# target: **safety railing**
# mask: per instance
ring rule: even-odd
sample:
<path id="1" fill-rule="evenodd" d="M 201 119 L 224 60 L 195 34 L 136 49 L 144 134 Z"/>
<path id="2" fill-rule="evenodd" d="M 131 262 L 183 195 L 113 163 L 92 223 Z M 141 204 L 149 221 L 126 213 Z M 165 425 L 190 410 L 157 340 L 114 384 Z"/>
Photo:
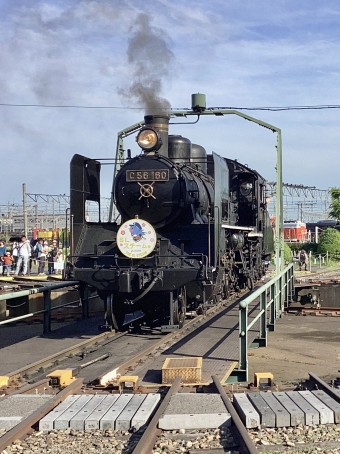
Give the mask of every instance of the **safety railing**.
<path id="1" fill-rule="evenodd" d="M 79 285 L 78 281 L 70 281 L 51 285 L 6 293 L 0 295 L 0 301 L 8 300 L 31 295 L 36 294 L 43 293 L 43 309 L 38 311 L 33 312 L 19 316 L 0 321 L 0 325 L 3 325 L 16 322 L 22 320 L 38 315 L 43 314 L 43 333 L 46 334 L 51 331 L 51 311 L 72 305 L 81 301 L 83 318 L 88 318 L 88 302 L 90 299 L 97 298 L 97 295 L 90 297 L 87 292 L 84 292 L 84 298 L 56 306 L 51 307 L 51 291 Z"/>
<path id="2" fill-rule="evenodd" d="M 307 265 L 303 264 L 300 265 L 299 258 L 299 254 L 292 256 L 292 260 L 295 265 L 295 269 L 299 271 L 300 267 L 302 271 L 311 271 L 316 269 L 314 268 L 320 268 L 320 269 L 324 267 L 331 266 L 340 262 L 340 252 L 331 252 L 327 251 L 323 253 L 317 253 L 310 251 L 308 253 L 308 260 Z"/>
<path id="3" fill-rule="evenodd" d="M 284 311 L 285 305 L 294 292 L 294 269 L 293 264 L 290 264 L 279 274 L 274 277 L 268 282 L 256 289 L 248 296 L 239 302 L 239 364 L 238 369 L 234 370 L 228 382 L 241 382 L 248 381 L 248 350 L 249 344 L 248 333 L 259 320 L 259 328 L 258 337 L 252 342 L 252 346 L 267 346 L 267 335 L 269 331 L 274 331 L 276 321 Z M 258 312 L 253 318 L 254 312 L 252 309 L 252 318 L 250 324 L 248 317 L 249 306 L 253 307 L 253 303 L 259 300 L 258 307 Z"/>
<path id="4" fill-rule="evenodd" d="M 325 253 L 321 254 L 316 254 L 311 256 L 311 264 L 318 265 L 320 269 L 323 266 L 328 266 L 329 262 L 329 256 L 328 251 Z"/>
<path id="5" fill-rule="evenodd" d="M 320 268 L 325 267 L 323 266 L 328 266 L 329 264 L 330 259 L 332 259 L 332 255 L 328 251 L 324 253 L 314 253 L 311 251 L 309 251 L 307 264 L 300 264 L 299 259 L 299 255 L 293 256 L 293 262 L 296 266 L 296 270 L 299 270 L 301 268 L 302 271 L 308 270 L 311 271 L 313 265 L 313 267 L 317 266 Z"/>

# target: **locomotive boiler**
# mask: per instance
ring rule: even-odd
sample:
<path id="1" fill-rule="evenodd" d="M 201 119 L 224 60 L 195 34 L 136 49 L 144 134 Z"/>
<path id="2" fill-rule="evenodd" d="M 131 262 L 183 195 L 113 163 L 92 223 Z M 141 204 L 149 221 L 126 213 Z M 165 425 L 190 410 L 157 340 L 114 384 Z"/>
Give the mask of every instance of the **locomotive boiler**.
<path id="1" fill-rule="evenodd" d="M 264 261 L 269 258 L 273 250 L 273 237 L 266 205 L 265 182 L 259 173 L 236 161 L 206 151 L 203 147 L 182 136 L 169 134 L 169 114 L 146 115 L 136 137 L 141 153 L 123 163 L 115 176 L 113 188 L 115 205 L 120 217 L 114 222 L 86 222 L 86 202 L 100 202 L 100 161 L 75 154 L 71 162 L 71 203 L 73 248 L 67 270 L 67 278 L 78 280 L 82 291 L 89 287 L 95 288 L 105 303 L 107 326 L 120 330 L 132 321 L 140 319 L 161 321 L 163 331 L 176 329 L 182 326 L 188 309 L 203 312 L 211 305 L 246 287 L 250 289 L 265 273 Z"/>

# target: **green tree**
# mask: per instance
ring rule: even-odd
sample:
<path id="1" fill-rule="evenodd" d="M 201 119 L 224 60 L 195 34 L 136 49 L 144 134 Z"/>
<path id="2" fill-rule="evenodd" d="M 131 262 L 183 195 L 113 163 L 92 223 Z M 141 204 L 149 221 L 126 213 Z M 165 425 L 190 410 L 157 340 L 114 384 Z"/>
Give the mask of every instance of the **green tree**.
<path id="1" fill-rule="evenodd" d="M 329 191 L 332 200 L 330 206 L 329 217 L 337 220 L 338 222 L 340 219 L 340 188 L 331 188 Z"/>
<path id="2" fill-rule="evenodd" d="M 291 263 L 292 261 L 292 251 L 290 247 L 287 243 L 284 243 L 284 259 L 285 263 Z"/>
<path id="3" fill-rule="evenodd" d="M 322 232 L 319 239 L 318 250 L 319 253 L 324 253 L 328 251 L 330 253 L 339 253 L 340 251 L 340 232 L 335 229 L 331 228 L 328 228 Z"/>

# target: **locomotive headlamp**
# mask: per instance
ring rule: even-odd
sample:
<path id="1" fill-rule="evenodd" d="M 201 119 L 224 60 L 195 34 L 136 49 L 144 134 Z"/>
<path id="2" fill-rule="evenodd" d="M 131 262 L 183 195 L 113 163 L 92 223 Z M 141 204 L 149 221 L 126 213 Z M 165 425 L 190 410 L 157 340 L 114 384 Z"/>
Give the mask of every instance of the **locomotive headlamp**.
<path id="1" fill-rule="evenodd" d="M 139 146 L 143 149 L 147 151 L 156 150 L 158 150 L 162 144 L 161 138 L 160 138 L 158 134 L 154 129 L 148 128 L 143 128 L 138 134 L 136 140 Z"/>

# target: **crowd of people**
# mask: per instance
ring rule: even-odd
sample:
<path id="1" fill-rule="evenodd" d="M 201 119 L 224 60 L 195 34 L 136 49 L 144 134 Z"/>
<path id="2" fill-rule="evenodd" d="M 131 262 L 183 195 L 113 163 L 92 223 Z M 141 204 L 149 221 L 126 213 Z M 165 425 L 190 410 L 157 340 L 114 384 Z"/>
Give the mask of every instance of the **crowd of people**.
<path id="1" fill-rule="evenodd" d="M 54 239 L 50 243 L 47 241 L 40 238 L 36 241 L 29 241 L 24 235 L 20 237 L 20 241 L 15 241 L 9 245 L 6 245 L 4 241 L 0 241 L 0 270 L 2 266 L 2 275 L 10 276 L 27 275 L 31 274 L 33 264 L 34 265 L 38 265 L 38 275 L 41 276 L 46 275 L 45 270 L 49 275 L 61 273 L 63 260 L 63 256 L 62 251 L 59 247 L 58 241 Z"/>

